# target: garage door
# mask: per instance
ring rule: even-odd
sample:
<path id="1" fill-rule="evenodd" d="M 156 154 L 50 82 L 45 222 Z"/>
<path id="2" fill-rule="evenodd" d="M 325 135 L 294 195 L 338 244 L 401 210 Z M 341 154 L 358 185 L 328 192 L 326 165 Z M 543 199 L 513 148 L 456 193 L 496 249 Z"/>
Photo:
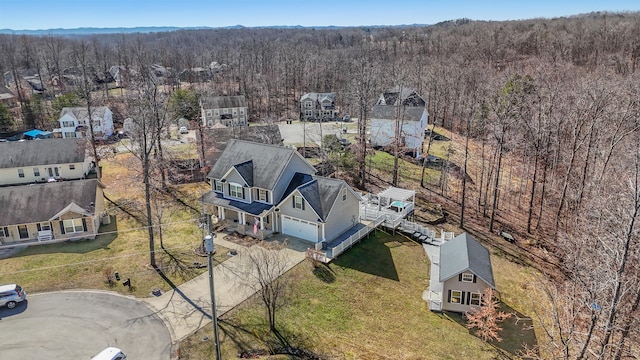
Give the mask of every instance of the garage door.
<path id="1" fill-rule="evenodd" d="M 316 224 L 287 216 L 283 216 L 282 223 L 282 233 L 284 234 L 293 236 L 307 240 L 317 242 L 317 234 L 318 232 Z"/>

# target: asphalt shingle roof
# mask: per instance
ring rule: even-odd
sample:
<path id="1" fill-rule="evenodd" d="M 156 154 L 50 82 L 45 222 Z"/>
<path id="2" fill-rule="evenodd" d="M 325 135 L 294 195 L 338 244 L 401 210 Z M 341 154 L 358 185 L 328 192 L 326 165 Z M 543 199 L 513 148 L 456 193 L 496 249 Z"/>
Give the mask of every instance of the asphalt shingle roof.
<path id="1" fill-rule="evenodd" d="M 235 108 L 246 107 L 246 101 L 245 96 L 222 96 L 202 98 L 200 103 L 202 108 L 207 109 L 212 109 Z"/>
<path id="2" fill-rule="evenodd" d="M 0 142 L 0 168 L 11 168 L 35 166 L 59 164 L 79 163 L 84 162 L 86 153 L 86 141 L 77 139 L 43 139 L 37 140 L 10 142 Z"/>
<path id="3" fill-rule="evenodd" d="M 338 180 L 322 177 L 318 177 L 314 176 L 312 181 L 299 187 L 298 190 L 305 199 L 320 217 L 320 220 L 325 221 L 332 207 L 344 184 L 343 180 Z"/>
<path id="4" fill-rule="evenodd" d="M 14 225 L 47 221 L 70 204 L 74 203 L 90 213 L 94 214 L 97 187 L 102 186 L 97 179 L 67 181 L 20 186 L 0 187 L 0 226 Z"/>
<path id="5" fill-rule="evenodd" d="M 275 186 L 285 168 L 293 156 L 296 156 L 296 150 L 279 146 L 263 144 L 247 141 L 232 139 L 226 146 L 225 150 L 218 159 L 213 166 L 207 177 L 211 179 L 219 179 L 223 177 L 230 168 L 244 163 L 250 161 L 253 163 L 253 186 L 259 188 L 272 190 Z"/>
<path id="6" fill-rule="evenodd" d="M 440 246 L 440 272 L 439 281 L 443 282 L 465 271 L 470 271 L 495 289 L 495 285 L 489 251 L 470 235 L 466 233 L 462 234 L 449 241 Z"/>

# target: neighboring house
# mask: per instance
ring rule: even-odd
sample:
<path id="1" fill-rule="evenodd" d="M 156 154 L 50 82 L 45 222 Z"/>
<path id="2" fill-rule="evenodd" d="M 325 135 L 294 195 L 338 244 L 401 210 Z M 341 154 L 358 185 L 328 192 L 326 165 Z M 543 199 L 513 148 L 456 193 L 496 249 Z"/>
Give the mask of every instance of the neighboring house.
<path id="1" fill-rule="evenodd" d="M 430 295 L 429 304 L 430 309 L 436 311 L 451 311 L 463 313 L 469 311 L 472 307 L 481 305 L 481 297 L 486 288 L 495 289 L 495 285 L 489 251 L 470 235 L 465 232 L 453 239 L 444 243 L 440 247 L 439 259 L 432 258 L 430 287 L 429 291 Z"/>
<path id="2" fill-rule="evenodd" d="M 421 154 L 424 137 L 424 131 L 427 127 L 428 117 L 425 100 L 421 97 L 413 90 L 404 87 L 396 86 L 396 87 L 381 94 L 376 104 L 372 109 L 371 115 L 370 136 L 371 144 L 375 147 L 384 147 L 394 144 L 397 134 L 401 147 L 406 150 L 412 151 L 416 157 Z M 399 128 L 399 134 L 396 133 Z"/>
<path id="3" fill-rule="evenodd" d="M 29 184 L 39 182 L 46 182 L 54 180 L 84 179 L 94 169 L 95 164 L 87 154 L 87 146 L 84 141 L 77 139 L 43 139 L 39 140 L 4 142 L 0 142 L 0 186 L 9 185 Z"/>
<path id="4" fill-rule="evenodd" d="M 89 131 L 91 130 L 89 121 L 92 121 L 93 133 L 94 138 L 100 140 L 105 139 L 113 135 L 114 131 L 113 114 L 107 106 L 91 107 L 91 118 L 90 120 L 87 107 L 66 107 L 62 109 L 59 119 L 60 128 L 54 129 L 54 133 L 60 133 L 63 138 L 78 138 L 90 136 Z"/>
<path id="5" fill-rule="evenodd" d="M 15 95 L 7 87 L 0 85 L 0 103 L 1 103 L 9 107 L 14 107 L 16 104 Z"/>
<path id="6" fill-rule="evenodd" d="M 335 93 L 307 93 L 301 97 L 300 102 L 301 119 L 305 120 L 314 119 L 327 119 L 332 120 L 337 116 L 337 112 L 335 104 Z"/>
<path id="7" fill-rule="evenodd" d="M 29 186 L 16 186 L 0 187 L 0 243 L 0 247 L 27 244 L 31 245 L 69 240 L 86 239 L 92 239 L 96 237 L 101 221 L 105 215 L 104 206 L 103 190 L 105 186 L 96 179 L 37 184 Z"/>
<path id="8" fill-rule="evenodd" d="M 202 199 L 217 219 L 226 221 L 230 227 L 235 227 L 236 231 L 263 239 L 276 232 L 314 242 L 329 242 L 356 225 L 359 221 L 359 205 L 360 197 L 345 181 L 315 176 L 315 168 L 293 149 L 238 140 L 231 140 L 207 176 L 212 185 L 212 191 L 204 195 Z"/>
<path id="9" fill-rule="evenodd" d="M 15 94 L 21 93 L 23 98 L 30 99 L 33 94 L 42 94 L 46 90 L 38 73 L 35 69 L 25 69 L 16 71 L 16 76 L 14 79 L 14 73 L 11 71 L 4 73 L 4 77 L 5 85 Z"/>
<path id="10" fill-rule="evenodd" d="M 218 123 L 226 126 L 244 126 L 248 125 L 248 111 L 245 96 L 217 96 L 215 97 L 205 97 L 200 100 L 201 112 L 203 126 L 211 127 Z"/>

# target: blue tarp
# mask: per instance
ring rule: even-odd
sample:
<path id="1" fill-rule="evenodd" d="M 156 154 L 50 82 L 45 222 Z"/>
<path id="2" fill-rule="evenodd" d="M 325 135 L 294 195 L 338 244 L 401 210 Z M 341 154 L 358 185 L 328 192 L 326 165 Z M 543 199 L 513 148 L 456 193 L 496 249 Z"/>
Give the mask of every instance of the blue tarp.
<path id="1" fill-rule="evenodd" d="M 46 137 L 52 134 L 51 132 L 39 130 L 38 129 L 34 129 L 24 133 L 24 135 L 30 137 L 34 138 L 39 137 Z"/>

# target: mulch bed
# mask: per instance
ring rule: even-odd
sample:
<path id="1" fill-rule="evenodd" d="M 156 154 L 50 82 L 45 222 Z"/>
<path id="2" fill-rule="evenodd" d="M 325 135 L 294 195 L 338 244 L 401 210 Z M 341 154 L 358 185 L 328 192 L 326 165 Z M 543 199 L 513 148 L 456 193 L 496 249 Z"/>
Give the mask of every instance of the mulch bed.
<path id="1" fill-rule="evenodd" d="M 228 235 L 224 236 L 224 240 L 234 243 L 238 245 L 246 247 L 250 247 L 260 242 L 261 241 L 257 239 L 250 236 L 247 236 L 241 235 L 237 233 L 235 233 Z"/>

